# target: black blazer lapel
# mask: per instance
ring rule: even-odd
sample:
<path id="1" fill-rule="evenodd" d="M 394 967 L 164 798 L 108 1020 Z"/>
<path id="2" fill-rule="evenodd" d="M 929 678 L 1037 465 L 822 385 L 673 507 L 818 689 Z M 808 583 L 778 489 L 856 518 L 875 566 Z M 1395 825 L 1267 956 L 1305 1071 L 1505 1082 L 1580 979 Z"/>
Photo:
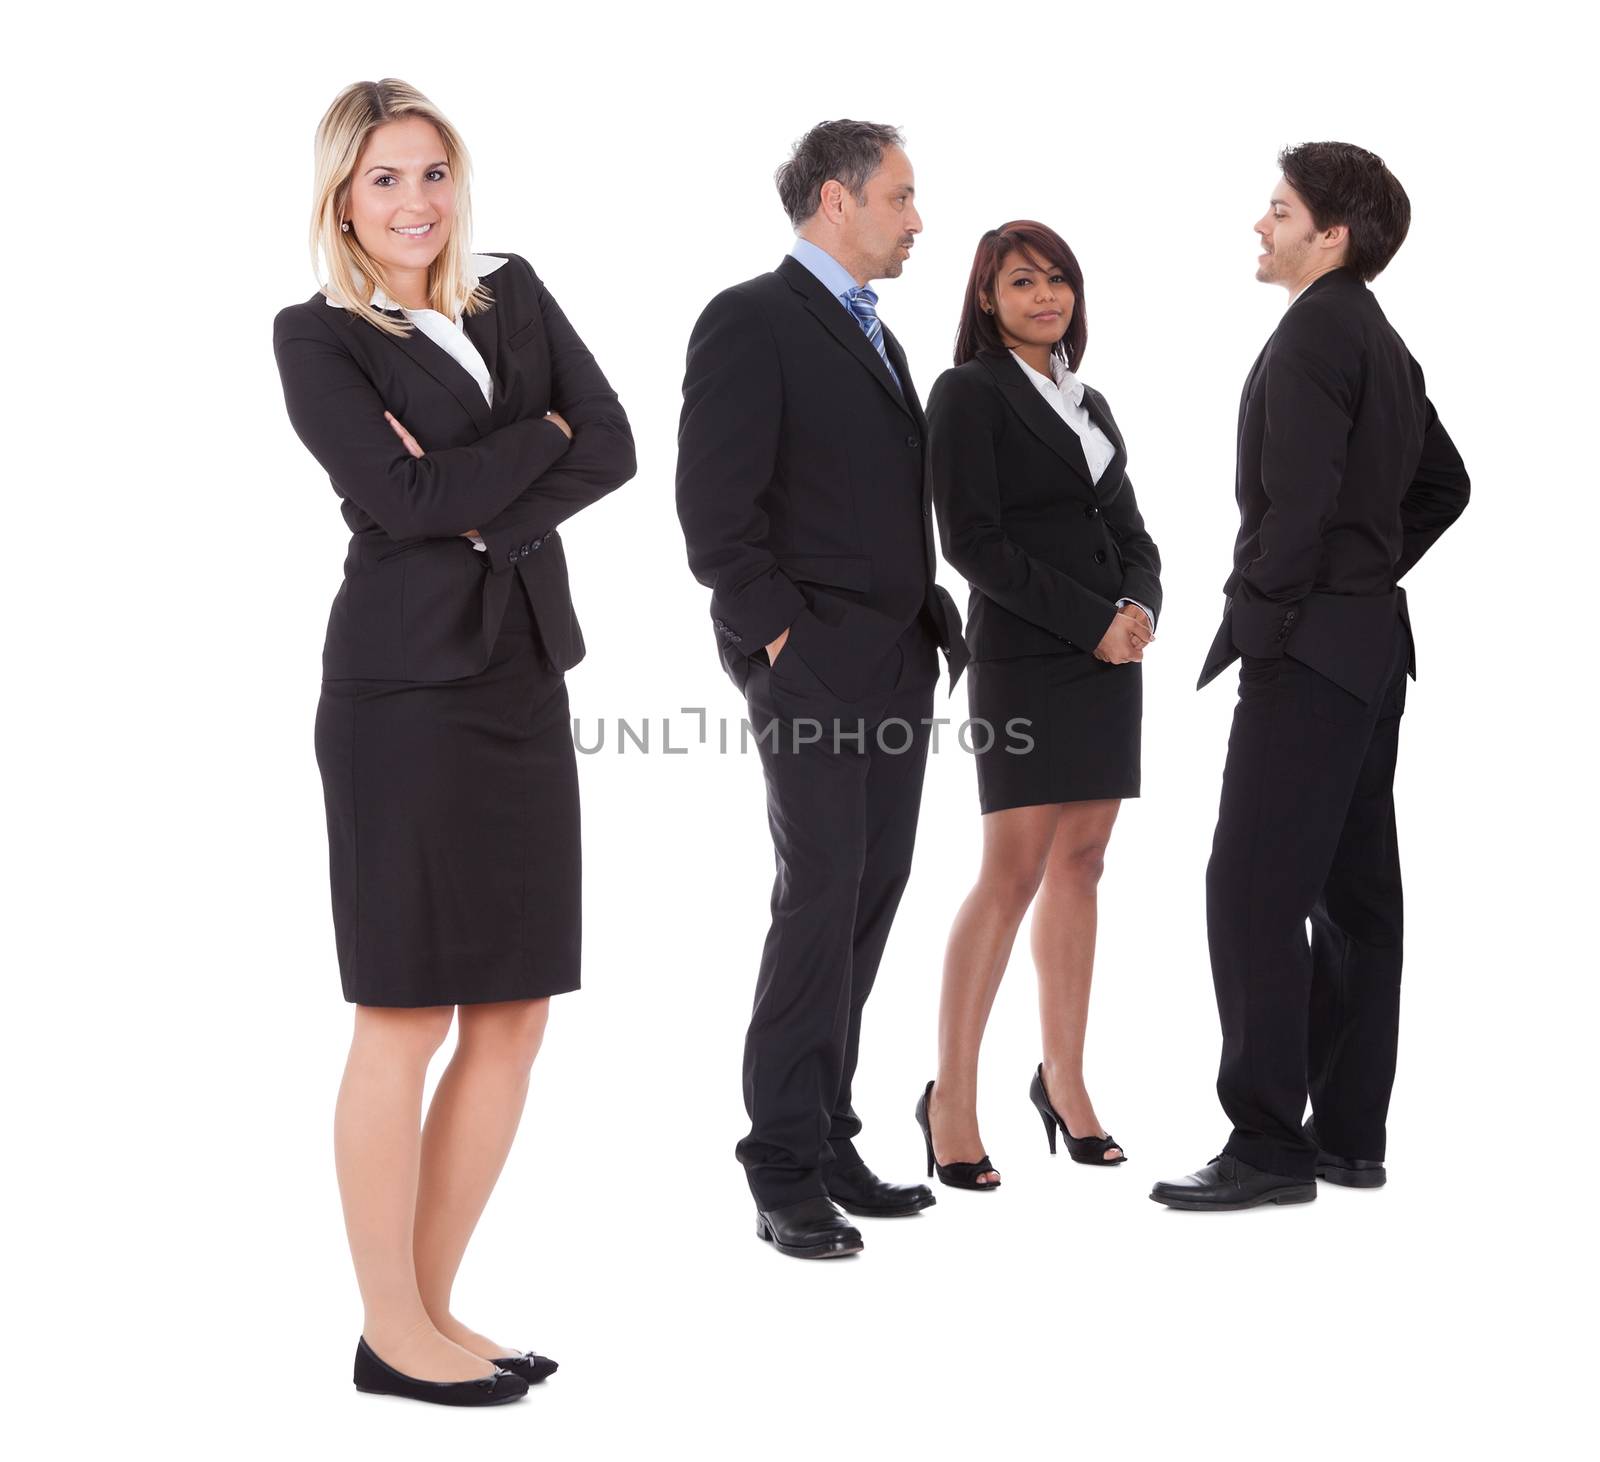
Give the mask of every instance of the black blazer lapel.
<path id="1" fill-rule="evenodd" d="M 385 338 L 429 373 L 461 403 L 483 434 L 492 429 L 491 411 L 477 383 L 457 361 L 414 325 L 403 339 L 381 332 Z M 475 345 L 479 343 L 469 326 L 466 332 Z"/>
<path id="2" fill-rule="evenodd" d="M 881 357 L 869 341 L 853 315 L 822 284 L 811 272 L 791 256 L 785 256 L 777 271 L 802 298 L 807 309 L 850 354 L 870 372 L 897 405 L 909 415 L 914 415 Z"/>
<path id="3" fill-rule="evenodd" d="M 499 341 L 501 312 L 496 302 L 490 308 L 462 318 L 465 332 L 482 356 L 490 374 L 491 380 L 496 384 L 495 396 L 498 401 L 504 393 L 499 390 Z"/>
<path id="4" fill-rule="evenodd" d="M 978 356 L 1000 388 L 1005 398 L 1027 427 L 1066 462 L 1093 489 L 1094 483 L 1079 437 L 1052 409 L 1008 352 L 1003 355 L 986 350 Z"/>
<path id="5" fill-rule="evenodd" d="M 1125 445 L 1116 425 L 1098 392 L 1086 386 L 1083 400 L 1092 421 L 1104 433 L 1114 449 L 1114 455 L 1101 475 L 1100 481 L 1114 490 L 1119 486 L 1126 468 L 1127 456 Z"/>
<path id="6" fill-rule="evenodd" d="M 921 431 L 926 429 L 926 421 L 923 409 L 912 381 L 906 356 L 896 337 L 884 326 L 884 340 L 891 364 L 901 383 L 900 396 Z"/>

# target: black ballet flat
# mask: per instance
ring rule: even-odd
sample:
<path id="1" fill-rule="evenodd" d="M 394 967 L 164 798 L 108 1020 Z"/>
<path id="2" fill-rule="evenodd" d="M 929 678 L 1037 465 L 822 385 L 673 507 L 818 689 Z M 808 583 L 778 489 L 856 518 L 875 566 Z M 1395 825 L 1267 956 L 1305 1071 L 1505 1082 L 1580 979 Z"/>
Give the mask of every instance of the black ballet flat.
<path id="1" fill-rule="evenodd" d="M 1041 1063 L 1034 1074 L 1030 1087 L 1030 1099 L 1043 1120 L 1051 1154 L 1055 1155 L 1057 1127 L 1065 1140 L 1069 1154 L 1074 1161 L 1081 1164 L 1107 1168 L 1116 1166 L 1127 1160 L 1125 1152 L 1111 1160 L 1103 1155 L 1111 1149 L 1122 1147 L 1109 1134 L 1105 1136 L 1076 1137 L 1071 1134 L 1065 1122 L 1055 1110 L 1049 1099 L 1043 1080 Z"/>
<path id="2" fill-rule="evenodd" d="M 940 1182 L 953 1188 L 986 1192 L 1001 1186 L 998 1175 L 986 1153 L 978 1162 L 938 1164 L 935 1158 L 929 1116 L 929 1107 L 935 1082 L 930 1079 L 915 1109 L 915 1118 L 924 1135 L 927 1161 L 927 1176 L 932 1177 L 936 1174 Z M 984 1183 L 977 1181 L 985 1173 L 995 1173 L 995 1181 Z"/>
<path id="3" fill-rule="evenodd" d="M 497 1369 L 491 1376 L 456 1382 L 432 1382 L 408 1376 L 392 1368 L 379 1357 L 362 1337 L 359 1341 L 354 1363 L 354 1383 L 357 1390 L 364 1393 L 397 1396 L 435 1404 L 468 1407 L 498 1405 L 514 1401 L 526 1395 L 528 1382 L 506 1369 Z"/>
<path id="4" fill-rule="evenodd" d="M 530 1385 L 541 1383 L 559 1369 L 558 1362 L 530 1351 L 519 1355 L 494 1358 L 491 1363 L 521 1378 Z"/>

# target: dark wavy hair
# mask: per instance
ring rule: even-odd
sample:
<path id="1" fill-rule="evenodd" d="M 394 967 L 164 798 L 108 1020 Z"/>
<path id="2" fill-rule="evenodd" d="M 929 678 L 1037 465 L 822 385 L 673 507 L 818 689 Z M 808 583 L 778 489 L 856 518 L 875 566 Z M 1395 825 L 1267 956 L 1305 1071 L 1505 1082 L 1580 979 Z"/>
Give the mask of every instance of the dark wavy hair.
<path id="1" fill-rule="evenodd" d="M 1001 264 L 1012 251 L 1022 251 L 1040 265 L 1063 273 L 1076 299 L 1068 328 L 1051 353 L 1064 359 L 1069 369 L 1075 370 L 1087 348 L 1087 320 L 1082 271 L 1071 249 L 1056 231 L 1037 221 L 1016 220 L 985 232 L 979 240 L 966 289 L 954 353 L 955 365 L 962 365 L 982 350 L 1005 351 L 995 316 L 982 309 L 981 294 L 986 291 L 993 300 L 998 292 L 997 278 Z"/>
<path id="2" fill-rule="evenodd" d="M 1369 283 L 1388 265 L 1408 234 L 1411 212 L 1407 193 L 1378 155 L 1354 145 L 1340 142 L 1314 142 L 1283 149 L 1277 160 L 1285 180 L 1306 203 L 1318 231 L 1345 224 L 1349 234 L 1345 265 Z"/>

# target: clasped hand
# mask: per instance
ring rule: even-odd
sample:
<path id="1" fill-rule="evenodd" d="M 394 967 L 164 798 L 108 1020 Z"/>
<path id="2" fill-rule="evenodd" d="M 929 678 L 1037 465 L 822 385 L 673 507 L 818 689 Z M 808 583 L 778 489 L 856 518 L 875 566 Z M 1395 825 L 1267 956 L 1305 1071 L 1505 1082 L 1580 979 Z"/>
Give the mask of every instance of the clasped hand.
<path id="1" fill-rule="evenodd" d="M 1154 640 L 1153 627 L 1144 612 L 1135 605 L 1129 604 L 1121 607 L 1093 653 L 1096 658 L 1111 665 L 1142 661 L 1143 648 Z"/>

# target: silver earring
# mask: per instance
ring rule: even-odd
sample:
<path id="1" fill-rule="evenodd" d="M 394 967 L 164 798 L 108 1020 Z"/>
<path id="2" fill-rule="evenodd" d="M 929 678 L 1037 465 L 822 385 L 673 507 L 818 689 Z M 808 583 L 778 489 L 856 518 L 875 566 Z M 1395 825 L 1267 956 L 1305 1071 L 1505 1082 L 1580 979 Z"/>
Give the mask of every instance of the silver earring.
<path id="1" fill-rule="evenodd" d="M 348 234 L 351 230 L 351 225 L 349 221 L 343 221 L 340 226 L 341 228 L 341 232 Z"/>

